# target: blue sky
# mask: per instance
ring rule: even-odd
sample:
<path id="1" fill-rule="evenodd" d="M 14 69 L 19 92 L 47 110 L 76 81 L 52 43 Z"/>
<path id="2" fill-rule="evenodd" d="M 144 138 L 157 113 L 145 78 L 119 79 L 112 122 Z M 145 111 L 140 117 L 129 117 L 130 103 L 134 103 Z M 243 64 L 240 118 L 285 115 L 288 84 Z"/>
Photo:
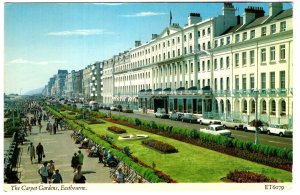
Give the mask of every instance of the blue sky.
<path id="1" fill-rule="evenodd" d="M 101 3 L 5 3 L 4 9 L 4 93 L 24 93 L 30 90 L 45 86 L 50 78 L 56 73 L 58 69 L 75 70 L 83 69 L 88 65 L 96 61 L 101 61 L 109 58 L 134 46 L 134 40 L 140 40 L 144 43 L 151 39 L 151 34 L 160 34 L 169 23 L 169 12 L 172 10 L 173 22 L 178 23 L 183 27 L 187 22 L 187 16 L 192 12 L 200 13 L 203 19 L 222 14 L 222 3 L 143 3 L 125 3 L 107 4 Z M 262 6 L 268 15 L 268 3 L 234 3 L 235 7 L 238 8 L 236 15 L 242 15 L 244 8 L 248 6 Z M 292 3 L 284 3 L 284 9 L 291 8 Z"/>

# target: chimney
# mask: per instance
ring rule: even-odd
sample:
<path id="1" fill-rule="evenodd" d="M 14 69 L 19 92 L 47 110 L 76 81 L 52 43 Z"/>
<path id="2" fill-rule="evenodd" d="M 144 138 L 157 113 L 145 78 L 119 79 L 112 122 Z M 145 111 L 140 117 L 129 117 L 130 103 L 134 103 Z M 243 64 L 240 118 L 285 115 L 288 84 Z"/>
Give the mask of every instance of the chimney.
<path id="1" fill-rule="evenodd" d="M 269 3 L 269 15 L 270 17 L 273 16 L 277 15 L 279 13 L 283 10 L 283 7 L 281 2 L 272 2 L 274 3 Z"/>
<path id="2" fill-rule="evenodd" d="M 222 15 L 226 17 L 234 17 L 235 15 L 235 9 L 233 5 L 231 4 L 233 3 L 224 3 L 223 6 L 222 11 Z"/>
<path id="3" fill-rule="evenodd" d="M 265 11 L 264 11 L 262 7 L 256 7 L 250 6 L 247 8 L 245 8 L 245 11 L 243 17 L 243 25 L 248 24 L 254 20 L 260 17 L 264 16 Z"/>
<path id="4" fill-rule="evenodd" d="M 188 18 L 188 25 L 195 24 L 202 21 L 202 19 L 200 15 L 200 13 L 190 13 L 189 17 Z"/>
<path id="5" fill-rule="evenodd" d="M 135 41 L 135 47 L 137 47 L 141 45 L 141 41 Z"/>

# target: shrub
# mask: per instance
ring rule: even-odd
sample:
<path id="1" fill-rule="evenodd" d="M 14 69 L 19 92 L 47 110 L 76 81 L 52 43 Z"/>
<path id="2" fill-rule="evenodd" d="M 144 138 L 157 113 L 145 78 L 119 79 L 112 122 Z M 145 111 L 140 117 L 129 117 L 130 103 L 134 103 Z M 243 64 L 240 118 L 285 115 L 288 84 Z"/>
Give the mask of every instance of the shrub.
<path id="1" fill-rule="evenodd" d="M 115 126 L 110 126 L 112 127 L 109 127 L 106 129 L 114 133 L 119 134 L 126 133 L 126 130 L 123 129 Z"/>
<path id="2" fill-rule="evenodd" d="M 226 178 L 234 182 L 241 183 L 256 183 L 269 182 L 273 182 L 271 183 L 277 182 L 277 180 L 268 178 L 264 175 L 250 172 L 248 171 L 243 171 L 235 170 L 228 173 Z"/>
<path id="3" fill-rule="evenodd" d="M 175 153 L 179 151 L 174 147 L 166 143 L 156 140 L 144 140 L 146 141 L 142 141 L 142 145 L 143 144 L 157 150 L 162 152 L 165 153 Z"/>
<path id="4" fill-rule="evenodd" d="M 139 126 L 140 125 L 142 124 L 141 120 L 139 118 L 135 118 L 134 121 L 135 121 L 135 125 Z"/>
<path id="5" fill-rule="evenodd" d="M 153 121 L 150 122 L 150 127 L 153 129 L 157 129 L 158 128 L 156 123 Z"/>

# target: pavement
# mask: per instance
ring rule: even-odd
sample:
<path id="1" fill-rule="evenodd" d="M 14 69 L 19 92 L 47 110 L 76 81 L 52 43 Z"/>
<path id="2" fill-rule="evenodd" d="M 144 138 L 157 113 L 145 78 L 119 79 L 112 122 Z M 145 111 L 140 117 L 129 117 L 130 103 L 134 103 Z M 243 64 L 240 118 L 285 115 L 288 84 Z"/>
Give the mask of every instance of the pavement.
<path id="1" fill-rule="evenodd" d="M 43 161 L 48 161 L 53 160 L 54 162 L 55 168 L 58 168 L 61 174 L 63 179 L 63 183 L 73 183 L 73 169 L 71 166 L 71 159 L 75 152 L 78 152 L 80 144 L 75 144 L 74 139 L 70 136 L 73 130 L 60 130 L 55 134 L 50 135 L 46 130 L 47 121 L 42 121 L 42 130 L 40 134 L 38 126 L 33 126 L 32 130 L 32 134 L 26 137 L 27 141 L 25 141 L 23 145 L 19 145 L 20 149 L 20 153 L 18 169 L 19 177 L 21 183 L 30 183 L 34 184 L 41 183 L 41 179 L 38 173 L 38 169 L 43 165 L 37 163 L 37 157 L 33 160 L 34 164 L 31 164 L 30 157 L 27 153 L 27 149 L 31 141 L 36 148 L 39 142 L 43 145 L 45 154 L 45 158 L 43 158 Z M 80 149 L 84 155 L 84 159 L 82 169 L 82 171 L 87 180 L 85 181 L 88 183 L 112 183 L 113 181 L 110 177 L 110 167 L 103 167 L 104 164 L 98 163 L 98 158 L 94 158 L 88 157 L 88 153 L 87 149 Z M 50 118 L 50 122 L 53 124 L 54 119 Z M 28 114 L 29 118 L 33 115 Z"/>

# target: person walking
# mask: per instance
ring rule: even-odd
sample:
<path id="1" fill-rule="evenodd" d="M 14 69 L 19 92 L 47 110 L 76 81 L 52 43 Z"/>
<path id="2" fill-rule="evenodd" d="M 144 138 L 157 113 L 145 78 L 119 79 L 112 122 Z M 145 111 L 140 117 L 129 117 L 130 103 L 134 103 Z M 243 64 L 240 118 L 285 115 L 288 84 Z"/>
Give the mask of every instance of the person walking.
<path id="1" fill-rule="evenodd" d="M 57 126 L 56 127 L 56 122 L 54 122 L 52 126 L 53 126 L 53 133 L 56 134 Z"/>
<path id="2" fill-rule="evenodd" d="M 74 172 L 75 172 L 79 164 L 78 159 L 77 153 L 74 153 L 74 157 L 73 155 L 71 162 L 71 166 L 74 170 Z"/>
<path id="3" fill-rule="evenodd" d="M 41 182 L 43 183 L 47 183 L 48 175 L 48 169 L 47 164 L 49 163 L 45 162 L 44 162 L 42 166 L 39 168 L 38 172 L 41 177 Z"/>
<path id="4" fill-rule="evenodd" d="M 53 127 L 50 121 L 48 121 L 47 128 L 51 136 L 53 128 Z"/>
<path id="5" fill-rule="evenodd" d="M 38 158 L 38 163 L 41 163 L 42 162 L 42 158 L 45 157 L 44 150 L 44 149 L 40 142 L 39 143 L 37 147 L 36 146 L 36 151 Z"/>
<path id="6" fill-rule="evenodd" d="M 82 168 L 84 156 L 82 152 L 81 151 L 80 149 L 78 152 L 78 163 Z"/>
<path id="7" fill-rule="evenodd" d="M 53 175 L 51 179 L 52 181 L 52 183 L 63 183 L 63 180 L 61 174 L 60 174 L 58 169 L 56 169 L 54 174 Z"/>
<path id="8" fill-rule="evenodd" d="M 123 173 L 121 168 L 120 167 L 117 171 L 116 175 L 115 176 L 115 182 L 120 183 L 125 183 L 125 174 Z"/>
<path id="9" fill-rule="evenodd" d="M 53 160 L 50 160 L 48 166 L 48 179 L 49 177 L 50 181 L 54 173 L 55 169 L 55 167 L 53 163 L 54 163 Z"/>
<path id="10" fill-rule="evenodd" d="M 30 156 L 31 164 L 33 164 L 33 157 L 35 160 L 35 148 L 32 142 L 31 142 L 29 146 L 28 145 L 27 155 L 29 152 Z"/>

